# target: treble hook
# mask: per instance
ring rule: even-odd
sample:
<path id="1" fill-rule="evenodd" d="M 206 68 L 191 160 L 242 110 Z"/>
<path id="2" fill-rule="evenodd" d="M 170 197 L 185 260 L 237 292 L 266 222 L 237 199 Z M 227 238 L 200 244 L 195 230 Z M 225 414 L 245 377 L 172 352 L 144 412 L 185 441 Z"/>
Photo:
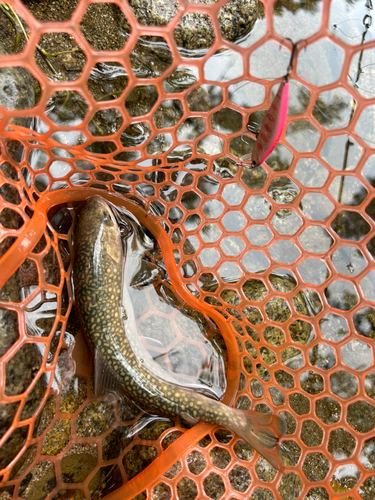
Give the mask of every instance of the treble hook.
<path id="1" fill-rule="evenodd" d="M 366 14 L 363 19 L 363 24 L 367 30 L 371 27 L 372 23 L 372 16 L 368 14 Z"/>
<path id="2" fill-rule="evenodd" d="M 245 143 L 247 145 L 249 145 L 252 144 L 244 140 L 244 136 L 246 137 L 245 133 L 244 132 L 241 136 L 241 141 Z"/>

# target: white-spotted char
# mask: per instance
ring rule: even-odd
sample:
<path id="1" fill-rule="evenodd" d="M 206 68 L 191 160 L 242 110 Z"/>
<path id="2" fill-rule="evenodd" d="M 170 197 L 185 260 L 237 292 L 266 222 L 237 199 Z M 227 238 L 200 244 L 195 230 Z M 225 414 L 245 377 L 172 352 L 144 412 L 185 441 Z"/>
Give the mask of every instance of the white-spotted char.
<path id="1" fill-rule="evenodd" d="M 123 323 L 122 302 L 123 269 L 125 257 L 120 232 L 116 219 L 108 204 L 97 195 L 87 201 L 80 214 L 74 240 L 74 283 L 77 308 L 80 324 L 94 353 L 98 354 L 120 383 L 127 394 L 145 409 L 151 409 L 168 416 L 180 416 L 192 422 L 205 422 L 225 427 L 257 449 L 272 465 L 279 469 L 283 467 L 279 454 L 279 439 L 282 434 L 284 421 L 274 415 L 234 409 L 192 390 L 162 379 L 149 371 L 145 364 L 139 362 L 134 354 Z"/>

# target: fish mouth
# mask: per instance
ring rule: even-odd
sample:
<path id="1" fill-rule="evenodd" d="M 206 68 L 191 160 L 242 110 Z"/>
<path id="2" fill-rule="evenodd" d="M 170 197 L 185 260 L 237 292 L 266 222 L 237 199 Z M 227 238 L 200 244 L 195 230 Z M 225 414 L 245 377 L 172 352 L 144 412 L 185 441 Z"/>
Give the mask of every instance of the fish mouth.
<path id="1" fill-rule="evenodd" d="M 95 195 L 87 199 L 85 207 L 89 210 L 96 211 L 96 212 L 101 210 L 106 212 L 106 213 L 111 219 L 115 226 L 117 226 L 117 222 L 113 212 L 108 202 L 99 195 Z"/>
<path id="2" fill-rule="evenodd" d="M 93 205 L 97 206 L 101 206 L 103 208 L 109 209 L 109 207 L 106 201 L 99 195 L 94 195 L 87 199 L 86 204 L 88 206 Z"/>
<path id="3" fill-rule="evenodd" d="M 115 265 L 118 265 L 122 260 L 123 253 L 121 236 L 118 224 L 114 213 L 111 208 L 111 205 L 103 198 L 98 194 L 87 199 L 86 203 L 80 216 L 83 222 L 81 231 L 88 231 L 89 237 L 95 241 L 95 245 L 99 245 L 100 249 L 100 253 L 104 253 L 112 259 Z"/>

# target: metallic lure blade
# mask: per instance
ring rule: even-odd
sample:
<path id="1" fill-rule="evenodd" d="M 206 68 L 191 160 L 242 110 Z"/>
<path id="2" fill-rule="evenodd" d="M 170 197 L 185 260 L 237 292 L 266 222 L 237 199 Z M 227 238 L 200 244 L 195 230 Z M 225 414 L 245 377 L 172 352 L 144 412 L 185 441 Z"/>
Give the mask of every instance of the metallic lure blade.
<path id="1" fill-rule="evenodd" d="M 297 44 L 293 44 L 292 52 L 290 62 L 287 73 L 284 77 L 276 94 L 264 118 L 259 132 L 252 153 L 241 158 L 243 162 L 251 160 L 250 166 L 254 168 L 263 163 L 270 155 L 277 145 L 280 138 L 285 128 L 287 116 L 289 99 L 289 75 L 292 69 L 292 65 Z"/>
<path id="2" fill-rule="evenodd" d="M 261 128 L 257 137 L 256 143 L 251 154 L 251 162 L 253 167 L 256 167 L 265 161 L 275 148 L 284 130 L 286 122 L 288 108 L 289 94 L 289 81 L 285 78 L 280 86 L 274 99 L 263 120 Z"/>

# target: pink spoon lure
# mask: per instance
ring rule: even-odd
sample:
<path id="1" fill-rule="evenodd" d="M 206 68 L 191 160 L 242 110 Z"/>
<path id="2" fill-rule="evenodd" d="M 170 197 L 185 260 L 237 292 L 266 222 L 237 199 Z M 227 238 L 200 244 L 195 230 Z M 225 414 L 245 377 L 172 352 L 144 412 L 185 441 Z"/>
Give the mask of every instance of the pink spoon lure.
<path id="1" fill-rule="evenodd" d="M 283 132 L 285 127 L 288 109 L 289 93 L 289 75 L 292 69 L 292 65 L 297 44 L 293 44 L 292 52 L 290 62 L 287 73 L 284 77 L 275 97 L 263 120 L 261 128 L 257 136 L 256 142 L 251 154 L 245 155 L 240 159 L 244 162 L 251 160 L 250 166 L 254 168 L 263 163 L 269 156 L 275 148 Z"/>

